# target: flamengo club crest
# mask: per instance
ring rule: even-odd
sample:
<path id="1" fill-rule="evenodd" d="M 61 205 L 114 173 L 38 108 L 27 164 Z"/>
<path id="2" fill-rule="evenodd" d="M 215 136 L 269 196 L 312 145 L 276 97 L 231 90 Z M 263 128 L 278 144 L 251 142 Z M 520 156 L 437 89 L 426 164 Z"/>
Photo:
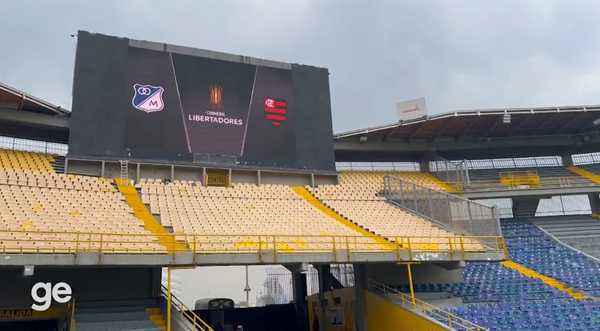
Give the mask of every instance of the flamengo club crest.
<path id="1" fill-rule="evenodd" d="M 270 121 L 272 125 L 276 127 L 280 127 L 282 122 L 287 121 L 287 115 L 288 109 L 286 100 L 278 98 L 273 98 L 269 97 L 265 99 L 264 105 L 264 109 L 265 115 L 266 120 Z"/>
<path id="2" fill-rule="evenodd" d="M 164 104 L 162 96 L 165 89 L 161 86 L 157 86 L 138 84 L 133 84 L 134 94 L 132 99 L 132 103 L 133 107 L 139 110 L 149 113 L 162 111 L 164 108 Z"/>

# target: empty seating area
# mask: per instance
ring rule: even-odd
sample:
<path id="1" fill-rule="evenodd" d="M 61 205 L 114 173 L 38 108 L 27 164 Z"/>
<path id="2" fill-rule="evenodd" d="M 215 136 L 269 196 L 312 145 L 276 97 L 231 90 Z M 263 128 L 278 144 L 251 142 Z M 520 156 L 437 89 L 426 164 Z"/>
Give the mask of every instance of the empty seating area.
<path id="1" fill-rule="evenodd" d="M 459 298 L 463 304 L 453 304 L 450 310 L 461 317 L 493 330 L 600 330 L 600 302 L 596 300 L 575 300 L 566 294 L 543 283 L 539 280 L 528 278 L 513 270 L 504 267 L 499 263 L 469 262 L 464 269 L 464 278 L 461 283 L 445 284 L 415 284 L 416 292 L 445 292 L 452 298 Z M 504 220 L 501 225 L 509 247 L 510 256 L 513 260 L 539 272 L 564 282 L 580 290 L 584 290 L 589 296 L 599 296 L 600 280 L 600 264 L 559 244 L 529 223 L 516 220 Z M 409 291 L 404 286 L 401 291 Z"/>
<path id="2" fill-rule="evenodd" d="M 54 159 L 52 155 L 12 150 L 0 149 L 0 168 L 4 171 L 29 172 L 35 172 L 50 173 L 54 172 L 51 163 Z"/>
<path id="3" fill-rule="evenodd" d="M 0 195 L 5 204 L 0 210 L 2 214 L 2 221 L 5 229 L 24 230 L 54 231 L 67 232 L 71 231 L 84 232 L 93 232 L 101 230 L 113 233 L 127 233 L 131 224 L 139 224 L 135 218 L 129 213 L 128 206 L 122 202 L 118 193 L 93 192 L 82 192 L 74 190 L 51 188 L 5 185 L 0 185 Z M 134 230 L 138 227 L 130 227 Z"/>
<path id="4" fill-rule="evenodd" d="M 585 178 L 571 172 L 566 167 L 558 166 L 550 166 L 552 167 L 522 168 L 506 168 L 484 169 L 468 169 L 469 183 L 464 189 L 472 191 L 494 189 L 504 189 L 546 187 L 559 187 L 586 186 L 595 185 L 594 183 Z M 534 176 L 540 179 L 532 180 Z M 523 181 L 518 180 L 519 177 L 523 178 Z M 507 180 L 507 178 L 513 178 L 513 180 Z"/>
<path id="5" fill-rule="evenodd" d="M 338 176 L 339 181 L 337 185 L 322 185 L 313 189 L 314 193 L 323 200 L 342 200 L 355 201 L 359 200 L 374 201 L 381 201 L 386 199 L 383 197 L 384 177 L 389 176 L 396 177 L 404 181 L 436 190 L 442 191 L 443 189 L 433 177 L 429 173 L 409 172 L 381 172 L 359 171 L 341 171 Z"/>
<path id="6" fill-rule="evenodd" d="M 332 236 L 360 237 L 360 233 L 338 222 L 312 206 L 294 192 L 290 186 L 278 185 L 235 184 L 231 187 L 220 187 L 202 186 L 199 182 L 185 181 L 176 181 L 164 184 L 161 180 L 142 179 L 140 185 L 143 201 L 149 204 L 152 213 L 159 216 L 163 226 L 172 227 L 174 233 L 189 235 L 184 237 L 193 246 L 195 241 L 206 250 L 254 250 L 258 248 L 260 238 L 262 249 L 268 249 L 276 245 L 278 249 L 291 251 L 314 250 L 332 250 Z M 373 242 L 368 237 L 364 237 L 363 249 L 376 249 Z M 196 235 L 194 239 L 190 235 Z"/>
<path id="7" fill-rule="evenodd" d="M 450 293 L 462 297 L 465 303 L 479 303 L 456 308 L 455 313 L 496 330 L 591 330 L 600 329 L 600 302 L 591 300 L 575 300 L 537 281 L 522 276 L 513 271 L 503 268 L 498 263 L 468 263 L 465 269 L 465 278 L 463 283 L 450 286 Z M 600 283 L 600 265 L 592 260 L 562 246 L 546 235 L 532 224 L 517 220 L 502 221 L 502 229 L 508 243 L 510 255 L 512 259 L 539 272 L 564 282 L 591 295 L 599 295 Z"/>
<path id="8" fill-rule="evenodd" d="M 594 257 L 600 260 L 600 219 L 584 216 L 571 216 L 569 217 L 561 216 L 559 217 L 549 217 L 534 221 L 535 225 L 546 231 L 562 242 L 570 246 Z"/>
<path id="9" fill-rule="evenodd" d="M 376 198 L 382 198 L 382 193 L 384 185 L 384 177 L 389 176 L 396 177 L 402 180 L 433 189 L 442 191 L 443 189 L 438 183 L 433 176 L 427 173 L 413 172 L 371 171 L 341 171 L 338 176 L 339 180 L 338 185 L 323 185 L 318 187 L 319 195 L 331 199 L 358 200 L 372 200 Z"/>
<path id="10" fill-rule="evenodd" d="M 351 220 L 356 222 L 365 228 L 378 234 L 393 239 L 397 236 L 404 237 L 430 237 L 449 236 L 453 234 L 433 225 L 433 223 L 405 211 L 385 201 L 358 201 L 336 200 L 323 200 L 328 206 Z"/>
<path id="11" fill-rule="evenodd" d="M 426 174 L 414 172 L 347 172 L 339 173 L 339 185 L 323 185 L 311 189 L 314 195 L 331 208 L 343 216 L 370 231 L 393 240 L 397 237 L 411 237 L 414 242 L 433 242 L 441 244 L 447 243 L 448 239 L 431 239 L 437 237 L 444 237 L 455 235 L 436 226 L 431 222 L 410 213 L 386 201 L 380 192 L 383 187 L 384 176 L 389 175 L 424 186 L 440 190 L 439 186 Z"/>
<path id="12" fill-rule="evenodd" d="M 562 245 L 547 235 L 536 226 L 526 221 L 512 220 L 502 221 L 502 228 L 512 259 L 540 273 L 557 279 L 577 289 L 596 295 L 600 295 L 600 263 Z"/>
<path id="13" fill-rule="evenodd" d="M 144 228 L 142 223 L 134 216 L 120 194 L 112 185 L 110 179 L 82 176 L 57 174 L 53 172 L 51 162 L 52 156 L 41 154 L 1 150 L 0 175 L 0 251 L 46 251 L 63 252 L 77 249 L 102 250 L 114 252 L 141 251 L 148 253 L 155 251 L 163 251 L 162 247 L 154 242 L 154 238 Z"/>
<path id="14" fill-rule="evenodd" d="M 111 183 L 111 180 L 102 178 L 86 176 L 68 175 L 52 173 L 33 172 L 3 171 L 0 168 L 0 185 L 28 186 L 33 187 L 41 187 L 45 188 L 84 191 L 118 192 Z"/>
<path id="15" fill-rule="evenodd" d="M 600 328 L 600 303 L 588 300 L 578 301 L 570 298 L 564 294 L 545 285 L 538 281 L 522 276 L 514 271 L 506 269 L 497 263 L 468 263 L 464 272 L 464 282 L 460 284 L 454 284 L 448 288 L 452 294 L 463 298 L 464 305 L 453 308 L 452 312 L 462 317 L 492 330 L 582 330 L 596 330 Z"/>
<path id="16" fill-rule="evenodd" d="M 597 175 L 600 175 L 600 164 L 598 163 L 593 163 L 595 164 L 577 165 L 578 168 L 581 168 L 591 172 Z"/>

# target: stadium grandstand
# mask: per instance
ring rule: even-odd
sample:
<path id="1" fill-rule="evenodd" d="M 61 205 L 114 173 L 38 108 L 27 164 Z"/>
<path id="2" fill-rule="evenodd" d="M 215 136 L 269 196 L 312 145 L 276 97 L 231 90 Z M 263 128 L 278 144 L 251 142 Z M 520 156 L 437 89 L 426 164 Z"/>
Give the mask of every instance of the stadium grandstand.
<path id="1" fill-rule="evenodd" d="M 460 111 L 332 135 L 326 70 L 150 42 L 79 32 L 72 112 L 3 84 L 0 85 L 0 327 L 2 330 L 600 330 L 600 106 Z M 268 307 L 231 307 L 230 300 L 201 301 L 194 310 L 172 293 L 171 269 L 213 266 L 282 265 L 289 271 L 290 297 Z M 160 66 L 163 54 L 174 72 L 194 61 L 218 66 L 236 65 L 233 76 L 251 66 L 250 74 L 229 85 L 225 76 L 219 85 L 207 84 L 207 114 L 186 114 L 186 86 L 196 86 L 190 77 L 179 85 L 145 75 L 145 83 L 135 83 L 129 94 L 89 92 L 110 75 L 95 75 L 94 70 L 110 70 L 128 62 L 104 56 L 102 52 L 128 49 L 128 56 L 139 56 Z M 228 87 L 239 86 L 259 72 L 290 88 L 269 85 L 272 81 L 258 81 L 258 112 L 243 114 L 249 123 L 245 131 L 234 125 L 216 131 L 212 125 L 199 128 L 203 120 L 237 122 L 234 114 L 222 117 L 231 104 L 223 101 Z M 304 115 L 308 119 L 325 115 L 325 128 L 305 127 L 298 121 L 291 139 L 286 125 L 295 120 L 284 96 L 296 95 L 298 109 L 324 106 L 324 113 Z M 44 297 L 31 291 L 40 282 L 68 284 L 72 290 L 68 301 Z M 144 141 L 158 125 L 181 125 L 180 141 Z M 163 117 L 153 125 L 143 122 L 148 116 L 168 116 L 173 94 L 168 94 L 170 83 L 182 91 L 176 121 Z M 125 101 L 114 106 L 115 117 L 108 120 L 96 101 L 116 94 Z M 228 138 L 226 145 L 202 146 L 203 129 Z M 280 139 L 295 155 L 260 145 L 261 139 Z M 315 291 L 307 291 L 313 270 L 316 275 Z M 32 303 L 53 303 L 44 310 L 32 309 Z M 310 93 L 327 93 L 325 105 Z"/>

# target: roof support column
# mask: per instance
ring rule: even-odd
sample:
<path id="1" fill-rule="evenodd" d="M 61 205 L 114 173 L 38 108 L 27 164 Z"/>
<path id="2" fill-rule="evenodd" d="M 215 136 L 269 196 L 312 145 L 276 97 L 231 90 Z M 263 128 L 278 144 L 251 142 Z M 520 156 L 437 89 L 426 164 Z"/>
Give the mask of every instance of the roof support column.
<path id="1" fill-rule="evenodd" d="M 560 155 L 563 165 L 564 166 L 566 167 L 573 166 L 573 160 L 571 154 L 568 152 L 566 152 Z"/>
<path id="2" fill-rule="evenodd" d="M 326 302 L 325 296 L 325 292 L 331 291 L 331 283 L 330 279 L 331 275 L 330 270 L 330 265 L 321 264 L 316 266 L 318 273 L 318 282 L 319 290 L 318 294 L 319 300 L 319 307 L 321 319 L 320 317 L 319 322 L 319 330 L 327 330 L 326 311 L 325 301 Z"/>
<path id="3" fill-rule="evenodd" d="M 598 193 L 589 193 L 588 196 L 589 201 L 591 209 L 592 215 L 596 215 L 594 214 L 600 215 L 600 197 Z"/>
<path id="4" fill-rule="evenodd" d="M 364 264 L 354 264 L 353 267 L 354 271 L 355 295 L 354 316 L 354 320 L 355 326 L 354 330 L 359 331 L 368 331 L 367 316 L 366 294 L 368 289 L 366 265 Z"/>
<path id="5" fill-rule="evenodd" d="M 513 218 L 530 218 L 535 216 L 540 199 L 539 197 L 513 197 L 512 200 L 512 206 Z"/>
<path id="6" fill-rule="evenodd" d="M 287 269 L 291 271 L 292 275 L 292 282 L 293 290 L 294 302 L 296 313 L 296 326 L 298 331 L 308 331 L 308 317 L 307 302 L 306 298 L 307 294 L 307 278 L 304 272 L 302 265 L 284 265 Z"/>

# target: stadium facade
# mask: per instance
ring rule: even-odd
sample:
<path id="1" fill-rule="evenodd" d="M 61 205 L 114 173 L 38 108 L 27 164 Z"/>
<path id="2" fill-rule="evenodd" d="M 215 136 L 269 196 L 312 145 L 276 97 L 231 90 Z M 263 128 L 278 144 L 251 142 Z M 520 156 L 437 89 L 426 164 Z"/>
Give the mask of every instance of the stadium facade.
<path id="1" fill-rule="evenodd" d="M 332 133 L 327 69 L 103 35 L 80 31 L 76 57 L 72 112 L 5 85 L 0 85 L 0 135 L 4 136 L 0 153 L 0 232 L 0 327 L 5 330 L 231 330 L 239 324 L 246 330 L 521 330 L 529 329 L 588 330 L 600 328 L 600 307 L 595 299 L 600 293 L 600 222 L 600 157 L 600 106 L 584 106 L 460 111 L 337 134 Z M 235 309 L 225 300 L 216 300 L 200 310 L 189 309 L 173 293 L 172 269 L 217 265 L 262 265 L 281 264 L 290 271 L 293 301 L 286 305 Z M 570 197 L 585 201 L 586 210 L 542 215 L 540 206 Z M 37 284 L 68 284 L 71 289 L 46 295 L 30 291 Z M 308 264 L 318 271 L 318 293 L 307 293 Z M 41 312 L 31 308 L 34 301 L 50 301 L 50 308 Z"/>

